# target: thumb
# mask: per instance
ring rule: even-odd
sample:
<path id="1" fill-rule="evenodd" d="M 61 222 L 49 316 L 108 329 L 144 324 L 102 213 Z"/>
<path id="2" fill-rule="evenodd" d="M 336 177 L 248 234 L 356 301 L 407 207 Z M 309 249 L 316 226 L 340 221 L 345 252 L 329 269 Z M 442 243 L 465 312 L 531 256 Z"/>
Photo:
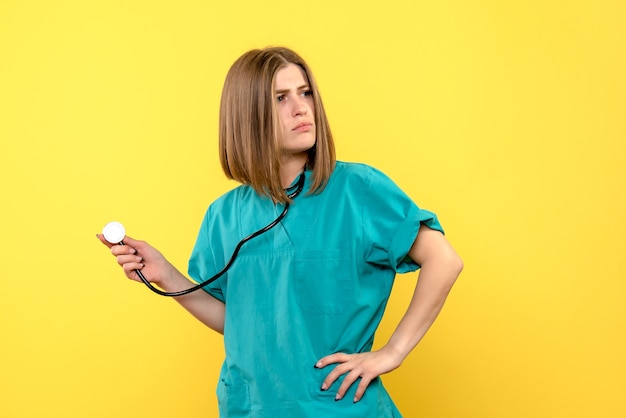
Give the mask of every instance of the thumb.
<path id="1" fill-rule="evenodd" d="M 138 246 L 142 246 L 143 241 L 138 240 L 134 239 L 131 237 L 126 235 L 123 239 L 123 243 L 126 245 L 128 245 L 134 248 L 137 248 Z"/>
<path id="2" fill-rule="evenodd" d="M 148 243 L 142 240 L 138 240 L 128 236 L 125 236 L 123 242 L 126 245 L 134 249 L 138 252 L 142 253 L 143 256 L 151 256 L 160 255 L 160 253 Z"/>

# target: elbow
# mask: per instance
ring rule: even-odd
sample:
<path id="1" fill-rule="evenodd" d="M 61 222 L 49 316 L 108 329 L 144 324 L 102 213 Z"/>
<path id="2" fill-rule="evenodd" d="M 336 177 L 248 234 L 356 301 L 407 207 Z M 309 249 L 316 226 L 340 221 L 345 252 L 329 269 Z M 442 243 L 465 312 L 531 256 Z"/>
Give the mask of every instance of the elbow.
<path id="1" fill-rule="evenodd" d="M 443 273 L 445 272 L 444 276 L 446 279 L 447 285 L 450 289 L 452 287 L 461 273 L 464 267 L 463 262 L 461 258 L 456 252 L 453 252 L 442 259 L 441 259 L 439 263 L 439 267 Z"/>
<path id="2" fill-rule="evenodd" d="M 458 254 L 454 253 L 454 255 L 450 261 L 450 267 L 453 272 L 455 276 L 455 278 L 458 277 L 463 270 L 464 266 L 463 260 L 461 258 Z"/>

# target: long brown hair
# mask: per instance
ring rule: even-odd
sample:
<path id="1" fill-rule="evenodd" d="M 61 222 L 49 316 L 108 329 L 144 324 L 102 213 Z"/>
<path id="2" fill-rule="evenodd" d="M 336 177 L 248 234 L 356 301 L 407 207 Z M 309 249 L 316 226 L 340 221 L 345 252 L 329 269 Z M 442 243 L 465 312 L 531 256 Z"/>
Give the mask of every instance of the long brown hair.
<path id="1" fill-rule="evenodd" d="M 316 82 L 309 67 L 303 59 L 292 50 L 282 47 L 270 47 L 248 51 L 235 61 L 228 73 L 223 87 L 220 110 L 219 133 L 220 162 L 227 177 L 251 186 L 258 193 L 266 196 L 277 202 L 284 203 L 290 201 L 281 185 L 280 174 L 281 148 L 280 139 L 280 122 L 276 106 L 274 81 L 277 71 L 289 64 L 298 65 L 304 72 L 313 95 L 316 131 L 316 143 L 309 151 L 307 166 L 313 171 L 310 193 L 316 193 L 323 190 L 335 166 L 335 149 L 331 132 Z"/>

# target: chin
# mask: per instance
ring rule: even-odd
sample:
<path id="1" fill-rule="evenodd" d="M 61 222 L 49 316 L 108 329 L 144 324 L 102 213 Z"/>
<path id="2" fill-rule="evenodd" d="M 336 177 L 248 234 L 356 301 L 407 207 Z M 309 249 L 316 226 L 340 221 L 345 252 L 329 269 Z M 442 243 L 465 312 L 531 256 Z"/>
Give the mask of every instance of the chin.
<path id="1" fill-rule="evenodd" d="M 314 138 L 309 140 L 304 141 L 302 140 L 294 141 L 291 143 L 285 144 L 288 146 L 283 147 L 283 152 L 291 154 L 297 154 L 307 152 L 314 147 L 316 142 Z"/>

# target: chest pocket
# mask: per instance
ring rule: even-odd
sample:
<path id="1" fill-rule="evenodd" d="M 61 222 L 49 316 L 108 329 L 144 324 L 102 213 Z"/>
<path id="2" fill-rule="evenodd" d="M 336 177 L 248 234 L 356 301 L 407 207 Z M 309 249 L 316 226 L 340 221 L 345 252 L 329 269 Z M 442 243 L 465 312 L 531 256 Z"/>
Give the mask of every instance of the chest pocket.
<path id="1" fill-rule="evenodd" d="M 333 250 L 309 250 L 300 252 L 296 257 L 295 276 L 295 290 L 297 302 L 304 312 L 308 314 L 318 315 L 339 314 L 345 311 L 348 306 L 354 299 L 354 284 L 353 269 L 349 251 L 337 249 Z"/>

